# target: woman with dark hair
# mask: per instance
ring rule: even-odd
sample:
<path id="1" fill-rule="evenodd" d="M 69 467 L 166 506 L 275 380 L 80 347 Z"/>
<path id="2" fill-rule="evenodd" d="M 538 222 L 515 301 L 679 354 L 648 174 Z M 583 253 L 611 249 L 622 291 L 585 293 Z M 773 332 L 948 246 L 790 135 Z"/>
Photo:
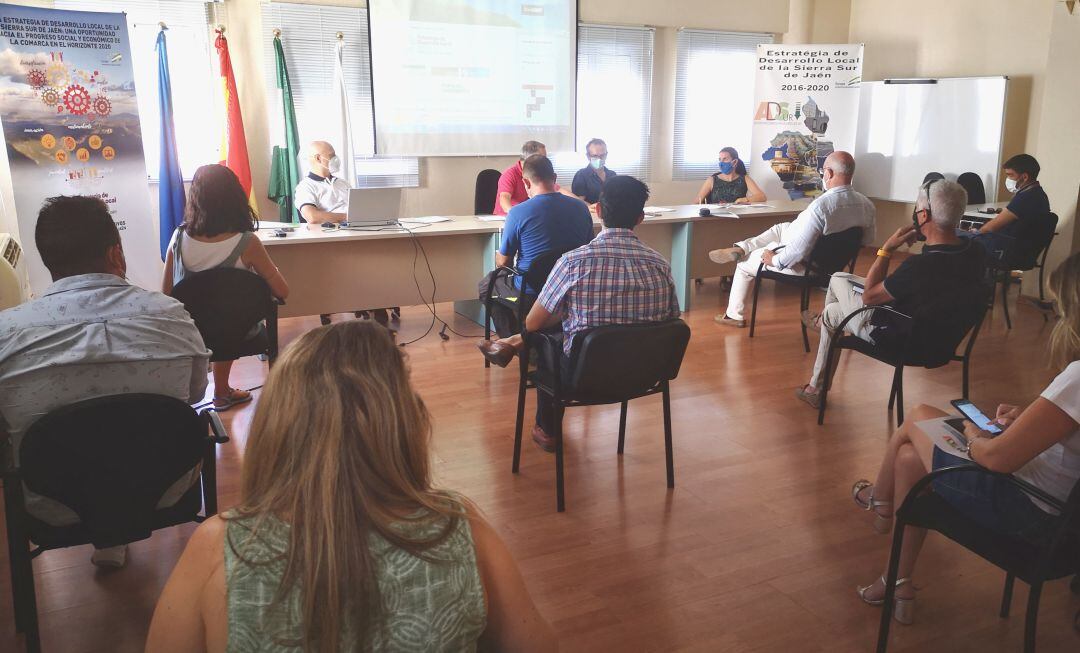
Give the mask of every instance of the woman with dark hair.
<path id="1" fill-rule="evenodd" d="M 726 147 L 720 150 L 718 161 L 720 171 L 710 176 L 703 184 L 696 198 L 698 204 L 744 203 L 763 202 L 767 199 L 764 193 L 748 174 L 745 164 L 739 158 L 737 150 L 731 147 Z"/>
<path id="2" fill-rule="evenodd" d="M 183 222 L 177 229 L 167 251 L 161 291 L 170 296 L 175 285 L 187 275 L 219 267 L 234 267 L 253 271 L 265 280 L 274 296 L 285 300 L 290 289 L 256 234 L 257 220 L 240 183 L 234 172 L 222 164 L 200 166 L 193 177 Z M 214 406 L 218 411 L 251 400 L 251 393 L 233 388 L 228 383 L 233 360 L 211 363 L 214 379 Z"/>

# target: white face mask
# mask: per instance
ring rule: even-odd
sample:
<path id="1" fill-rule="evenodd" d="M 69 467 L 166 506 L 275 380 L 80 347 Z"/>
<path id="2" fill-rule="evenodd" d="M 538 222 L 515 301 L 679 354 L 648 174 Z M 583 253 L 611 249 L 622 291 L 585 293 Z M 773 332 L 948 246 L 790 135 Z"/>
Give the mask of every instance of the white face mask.
<path id="1" fill-rule="evenodd" d="M 332 157 L 328 163 L 328 169 L 331 175 L 337 175 L 341 170 L 341 163 L 340 158 L 336 156 Z"/>
<path id="2" fill-rule="evenodd" d="M 1018 182 L 1014 179 L 1010 178 L 1006 178 L 1004 183 L 1006 188 L 1008 192 L 1012 193 L 1016 193 L 1018 189 Z"/>

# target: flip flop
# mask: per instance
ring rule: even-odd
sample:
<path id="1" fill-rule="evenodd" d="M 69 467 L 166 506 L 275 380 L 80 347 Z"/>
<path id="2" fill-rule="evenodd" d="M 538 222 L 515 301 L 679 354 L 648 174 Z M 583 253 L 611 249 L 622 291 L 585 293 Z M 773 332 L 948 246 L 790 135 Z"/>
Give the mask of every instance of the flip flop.
<path id="1" fill-rule="evenodd" d="M 220 411 L 226 410 L 236 405 L 248 402 L 252 400 L 251 392 L 230 388 L 229 393 L 226 397 L 219 397 L 215 395 L 213 402 L 215 410 Z"/>

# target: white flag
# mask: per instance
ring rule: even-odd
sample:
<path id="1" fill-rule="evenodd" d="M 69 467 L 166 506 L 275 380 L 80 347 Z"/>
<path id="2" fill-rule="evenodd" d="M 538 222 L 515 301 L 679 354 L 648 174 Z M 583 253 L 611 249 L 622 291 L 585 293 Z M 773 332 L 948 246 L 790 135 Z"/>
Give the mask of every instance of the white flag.
<path id="1" fill-rule="evenodd" d="M 357 182 L 355 171 L 355 163 L 353 157 L 353 135 L 351 121 L 350 105 L 347 94 L 343 69 L 344 43 L 343 39 L 339 39 L 336 44 L 334 64 L 334 96 L 336 104 L 335 108 L 338 114 L 337 136 L 333 144 L 337 155 L 341 162 L 341 169 L 340 176 L 346 180 L 350 186 L 356 186 Z"/>

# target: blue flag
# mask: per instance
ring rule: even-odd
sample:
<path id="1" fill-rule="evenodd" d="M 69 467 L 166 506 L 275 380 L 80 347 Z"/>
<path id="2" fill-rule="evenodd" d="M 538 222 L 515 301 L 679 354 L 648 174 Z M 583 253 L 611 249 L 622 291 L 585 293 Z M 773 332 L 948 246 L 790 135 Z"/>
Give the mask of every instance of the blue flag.
<path id="1" fill-rule="evenodd" d="M 164 261 L 173 232 L 183 221 L 185 205 L 185 193 L 183 179 L 179 164 L 172 107 L 171 87 L 164 27 L 157 37 L 156 48 L 158 55 L 158 79 L 160 126 L 159 201 L 159 232 L 161 256 Z"/>

